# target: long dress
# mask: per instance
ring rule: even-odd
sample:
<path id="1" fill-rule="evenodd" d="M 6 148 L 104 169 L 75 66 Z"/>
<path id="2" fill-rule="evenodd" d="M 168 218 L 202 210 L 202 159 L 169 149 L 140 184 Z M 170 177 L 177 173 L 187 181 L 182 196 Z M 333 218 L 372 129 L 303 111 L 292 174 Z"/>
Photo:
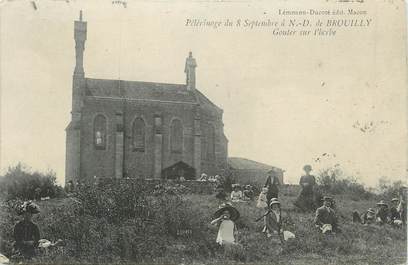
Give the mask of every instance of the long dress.
<path id="1" fill-rule="evenodd" d="M 22 220 L 15 225 L 14 230 L 15 247 L 15 251 L 22 255 L 23 257 L 28 259 L 35 256 L 35 249 L 38 245 L 38 243 L 40 236 L 39 230 L 37 225 L 30 221 Z M 25 241 L 33 241 L 33 245 L 27 245 L 23 243 Z"/>
<path id="2" fill-rule="evenodd" d="M 279 183 L 279 179 L 277 177 L 273 176 L 268 176 L 266 181 L 265 186 L 268 187 L 267 198 L 268 204 L 272 198 L 278 198 L 279 189 L 278 187 Z"/>
<path id="3" fill-rule="evenodd" d="M 299 183 L 302 188 L 302 189 L 297 199 L 294 204 L 296 206 L 301 209 L 301 210 L 306 211 L 314 210 L 315 206 L 314 189 L 316 182 L 315 177 L 312 175 L 305 175 L 300 178 L 300 182 Z"/>

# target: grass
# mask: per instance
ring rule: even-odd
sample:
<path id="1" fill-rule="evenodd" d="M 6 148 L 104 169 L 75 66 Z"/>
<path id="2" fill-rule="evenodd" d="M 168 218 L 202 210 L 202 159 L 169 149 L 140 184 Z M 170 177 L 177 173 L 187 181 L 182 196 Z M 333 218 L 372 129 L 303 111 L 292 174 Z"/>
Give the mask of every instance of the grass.
<path id="1" fill-rule="evenodd" d="M 297 240 L 288 246 L 289 252 L 277 258 L 272 254 L 270 245 L 261 233 L 262 222 L 257 223 L 253 220 L 264 212 L 255 207 L 255 202 L 234 204 L 241 214 L 241 218 L 238 222 L 241 238 L 245 248 L 247 260 L 254 261 L 258 264 L 263 262 L 281 264 L 406 264 L 406 229 L 396 229 L 389 226 L 364 226 L 352 223 L 352 211 L 357 210 L 361 212 L 375 205 L 375 201 L 353 201 L 346 198 L 337 198 L 337 205 L 342 233 L 332 236 L 321 235 L 315 231 L 312 224 L 313 218 L 313 213 L 300 213 L 293 209 L 293 203 L 296 198 L 295 196 L 281 196 L 283 216 L 288 216 L 295 224 L 288 229 L 297 235 Z M 206 196 L 191 195 L 187 197 L 193 204 L 202 209 L 202 216 L 210 216 L 211 212 L 217 207 L 217 199 Z M 211 237 L 216 238 L 216 230 Z"/>
<path id="2" fill-rule="evenodd" d="M 296 198 L 295 194 L 282 192 L 283 195 L 279 198 L 282 204 L 282 214 L 292 221 L 286 229 L 295 233 L 297 238 L 286 245 L 284 254 L 277 255 L 275 246 L 261 233 L 262 227 L 262 221 L 255 223 L 255 219 L 263 214 L 263 210 L 256 208 L 256 201 L 233 204 L 240 211 L 241 216 L 237 223 L 239 231 L 239 241 L 243 246 L 243 251 L 239 255 L 242 260 L 225 259 L 221 250 L 217 248 L 215 243 L 217 228 L 210 225 L 212 213 L 217 209 L 219 202 L 213 195 L 188 194 L 183 196 L 183 201 L 190 203 L 194 209 L 194 216 L 189 218 L 196 218 L 195 222 L 188 222 L 192 224 L 198 223 L 203 224 L 200 236 L 203 240 L 192 240 L 183 237 L 176 239 L 165 237 L 165 248 L 162 255 L 154 256 L 147 260 L 148 263 L 163 264 L 280 264 L 298 265 L 305 264 L 351 264 L 355 265 L 372 264 L 405 264 L 407 251 L 406 234 L 406 229 L 396 229 L 389 226 L 364 226 L 352 223 L 352 211 L 356 210 L 360 212 L 375 206 L 375 200 L 363 200 L 355 201 L 345 196 L 337 196 L 336 199 L 342 233 L 328 236 L 319 234 L 313 226 L 313 213 L 301 213 L 294 210 L 293 203 Z M 55 214 L 55 209 L 63 210 L 74 201 L 70 198 L 65 198 L 39 202 L 43 212 L 33 220 L 38 223 L 42 231 L 52 231 L 47 227 L 52 220 L 49 215 Z M 63 256 L 59 257 L 43 257 L 37 261 L 44 263 L 74 263 L 85 262 L 84 258 L 67 257 Z M 112 239 L 108 235 L 96 237 L 99 245 L 110 246 Z M 130 261 L 114 257 L 108 262 L 113 263 L 130 263 Z M 94 258 L 87 260 L 92 263 L 99 262 L 106 262 L 103 257 L 99 260 Z M 129 237 L 128 241 L 133 244 L 137 243 L 137 239 Z M 49 235 L 43 233 L 42 237 L 51 239 Z M 90 229 L 98 224 L 89 224 Z M 155 248 L 154 242 L 150 248 Z M 43 221 L 48 217 L 47 222 Z M 126 226 L 124 231 L 126 235 Z"/>

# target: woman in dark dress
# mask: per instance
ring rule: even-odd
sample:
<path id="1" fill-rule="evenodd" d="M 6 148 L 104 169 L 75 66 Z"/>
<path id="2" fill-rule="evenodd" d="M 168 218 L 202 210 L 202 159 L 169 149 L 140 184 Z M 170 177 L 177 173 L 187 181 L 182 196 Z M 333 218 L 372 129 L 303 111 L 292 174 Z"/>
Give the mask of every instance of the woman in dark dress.
<path id="1" fill-rule="evenodd" d="M 314 196 L 316 181 L 314 176 L 309 173 L 312 171 L 312 167 L 309 165 L 305 165 L 303 168 L 304 172 L 305 170 L 305 175 L 302 176 L 299 183 L 302 189 L 301 192 L 298 197 L 294 204 L 297 207 L 304 211 L 312 211 L 316 208 L 315 201 L 315 196 Z"/>
<path id="2" fill-rule="evenodd" d="M 13 256 L 17 259 L 31 259 L 35 254 L 35 250 L 38 246 L 40 235 L 38 227 L 35 223 L 32 222 L 32 215 L 40 212 L 38 206 L 30 201 L 26 201 L 22 206 L 20 210 L 20 214 L 23 215 L 23 219 L 15 225 L 14 230 L 14 237 L 15 241 L 14 248 L 15 255 Z"/>

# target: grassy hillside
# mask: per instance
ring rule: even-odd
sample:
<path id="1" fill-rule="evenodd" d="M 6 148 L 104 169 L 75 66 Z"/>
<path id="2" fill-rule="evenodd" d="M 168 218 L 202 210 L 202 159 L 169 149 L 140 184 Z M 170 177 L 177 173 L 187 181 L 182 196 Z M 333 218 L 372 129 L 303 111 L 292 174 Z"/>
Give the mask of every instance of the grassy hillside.
<path id="1" fill-rule="evenodd" d="M 363 211 L 375 205 L 375 201 L 352 201 L 346 198 L 336 198 L 342 233 L 335 235 L 325 236 L 317 233 L 312 224 L 314 214 L 299 213 L 293 209 L 293 202 L 296 196 L 281 196 L 283 215 L 288 217 L 294 223 L 288 229 L 296 234 L 297 239 L 287 245 L 287 253 L 277 257 L 266 238 L 261 234 L 262 222 L 253 222 L 256 217 L 261 216 L 263 212 L 255 207 L 255 202 L 234 204 L 241 213 L 241 219 L 237 222 L 240 229 L 240 240 L 245 249 L 245 256 L 248 262 L 263 263 L 277 262 L 277 264 L 405 264 L 406 258 L 406 229 L 402 230 L 395 229 L 388 226 L 383 227 L 373 226 L 365 226 L 353 224 L 351 218 L 353 210 Z M 202 210 L 202 216 L 208 216 L 218 206 L 215 198 L 190 195 L 189 198 L 196 206 Z M 212 241 L 216 238 L 216 228 L 212 234 Z"/>
<path id="2" fill-rule="evenodd" d="M 92 203 L 92 207 L 102 213 L 90 213 L 84 205 L 78 208 L 77 198 L 55 199 L 39 203 L 43 212 L 34 219 L 39 224 L 43 238 L 54 240 L 61 238 L 66 241 L 65 251 L 59 251 L 40 257 L 37 261 L 57 263 L 97 262 L 175 264 L 344 264 L 406 264 L 406 229 L 401 230 L 386 226 L 365 226 L 350 223 L 352 210 L 362 211 L 375 206 L 375 201 L 362 200 L 353 201 L 346 197 L 336 197 L 337 205 L 342 233 L 328 236 L 318 234 L 312 224 L 313 214 L 299 213 L 293 209 L 293 202 L 296 197 L 295 193 L 285 192 L 281 197 L 283 215 L 290 220 L 287 230 L 294 232 L 297 238 L 286 245 L 284 253 L 278 255 L 274 246 L 261 232 L 263 222 L 254 222 L 256 218 L 262 215 L 263 211 L 255 207 L 255 202 L 234 204 L 242 215 L 237 224 L 239 231 L 239 241 L 243 246 L 243 251 L 237 254 L 238 260 L 224 258 L 222 250 L 217 247 L 215 243 L 217 228 L 210 225 L 212 213 L 217 209 L 219 202 L 213 195 L 205 195 L 189 194 L 181 196 L 169 195 L 162 200 L 158 197 L 148 197 L 154 202 L 151 207 L 156 219 L 160 219 L 157 224 L 145 229 L 139 234 L 135 229 L 135 223 L 131 221 L 137 217 L 118 215 L 120 219 L 115 219 L 116 213 L 110 213 L 119 209 L 121 200 L 128 206 L 132 197 L 123 197 L 123 192 L 115 194 L 116 198 L 112 200 L 108 191 L 104 191 L 102 196 L 98 193 L 89 193 L 96 198 Z M 0 223 L 4 254 L 5 243 L 11 240 L 10 230 L 17 217 L 10 212 L 6 215 L 2 213 Z M 171 231 L 176 225 L 193 233 L 188 235 L 174 236 Z M 70 236 L 73 232 L 77 237 Z M 109 203 L 114 203 L 110 209 Z M 105 210 L 99 208 L 104 205 Z"/>

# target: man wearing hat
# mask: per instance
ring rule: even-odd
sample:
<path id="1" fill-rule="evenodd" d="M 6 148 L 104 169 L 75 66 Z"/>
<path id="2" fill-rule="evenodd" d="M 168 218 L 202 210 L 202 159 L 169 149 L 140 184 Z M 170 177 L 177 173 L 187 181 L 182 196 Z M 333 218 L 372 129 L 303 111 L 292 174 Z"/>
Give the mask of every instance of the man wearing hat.
<path id="1" fill-rule="evenodd" d="M 385 224 L 390 222 L 390 219 L 388 205 L 382 200 L 376 204 L 378 208 L 376 214 L 376 222 L 381 225 Z"/>
<path id="2" fill-rule="evenodd" d="M 328 196 L 324 196 L 323 200 L 323 206 L 319 207 L 316 211 L 314 222 L 317 228 L 318 227 L 324 234 L 326 233 L 330 233 L 335 232 L 338 230 L 337 223 L 337 218 L 335 212 L 331 207 L 332 197 Z"/>
<path id="3" fill-rule="evenodd" d="M 17 256 L 21 256 L 25 259 L 29 259 L 35 256 L 35 250 L 38 245 L 38 242 L 40 238 L 40 235 L 38 227 L 35 223 L 32 222 L 32 216 L 40 212 L 39 208 L 36 204 L 31 201 L 27 201 L 20 207 L 19 211 L 19 215 L 23 215 L 23 219 L 15 225 L 14 230 L 14 236 L 15 242 L 14 246 Z"/>
<path id="4" fill-rule="evenodd" d="M 391 200 L 390 215 L 390 220 L 391 224 L 399 226 L 403 224 L 400 212 L 398 210 L 399 200 L 398 198 L 394 198 Z"/>
<path id="5" fill-rule="evenodd" d="M 305 170 L 305 175 L 302 176 L 299 183 L 302 189 L 300 194 L 294 204 L 297 207 L 304 211 L 309 211 L 315 209 L 314 200 L 314 191 L 316 183 L 315 177 L 309 173 L 312 171 L 312 167 L 309 165 L 305 165 L 303 168 L 304 172 Z"/>

